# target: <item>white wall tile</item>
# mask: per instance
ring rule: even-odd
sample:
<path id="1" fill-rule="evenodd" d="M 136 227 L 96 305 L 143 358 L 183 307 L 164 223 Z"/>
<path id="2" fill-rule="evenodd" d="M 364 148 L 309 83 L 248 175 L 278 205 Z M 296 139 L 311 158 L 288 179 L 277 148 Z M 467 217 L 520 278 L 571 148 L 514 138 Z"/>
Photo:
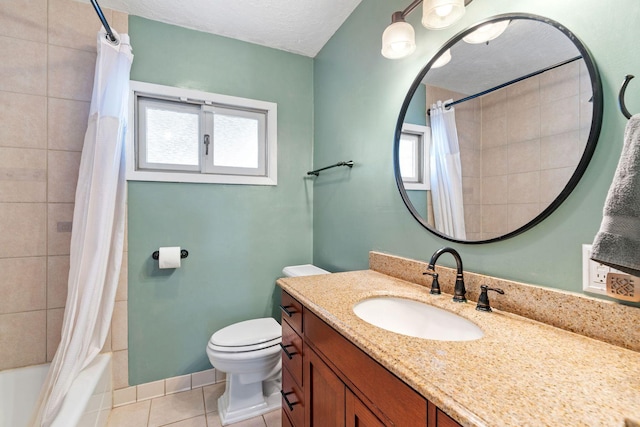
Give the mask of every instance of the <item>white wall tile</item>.
<path id="1" fill-rule="evenodd" d="M 201 372 L 192 373 L 192 388 L 202 387 L 203 386 L 213 384 L 216 382 L 216 369 L 208 369 L 210 370 L 199 371 Z"/>
<path id="2" fill-rule="evenodd" d="M 116 407 L 129 404 L 135 403 L 137 399 L 137 387 L 135 386 L 125 388 L 116 390 L 113 391 L 113 406 Z"/>
<path id="3" fill-rule="evenodd" d="M 165 388 L 166 394 L 170 394 L 183 391 L 190 390 L 191 388 L 191 374 L 175 377 L 165 379 Z"/>
<path id="4" fill-rule="evenodd" d="M 165 396 L 165 384 L 164 380 L 157 381 L 141 384 L 137 386 L 137 400 L 140 401 Z"/>

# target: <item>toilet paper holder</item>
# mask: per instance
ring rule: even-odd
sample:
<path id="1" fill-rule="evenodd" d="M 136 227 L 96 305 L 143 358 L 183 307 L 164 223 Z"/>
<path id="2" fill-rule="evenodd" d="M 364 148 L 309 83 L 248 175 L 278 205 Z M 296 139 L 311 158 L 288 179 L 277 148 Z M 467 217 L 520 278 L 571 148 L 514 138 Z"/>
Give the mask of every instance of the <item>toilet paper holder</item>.
<path id="1" fill-rule="evenodd" d="M 183 259 L 188 257 L 189 253 L 187 250 L 183 249 L 181 249 L 180 254 L 180 258 Z M 158 260 L 159 258 L 159 251 L 155 251 L 152 253 L 152 257 L 154 260 Z"/>

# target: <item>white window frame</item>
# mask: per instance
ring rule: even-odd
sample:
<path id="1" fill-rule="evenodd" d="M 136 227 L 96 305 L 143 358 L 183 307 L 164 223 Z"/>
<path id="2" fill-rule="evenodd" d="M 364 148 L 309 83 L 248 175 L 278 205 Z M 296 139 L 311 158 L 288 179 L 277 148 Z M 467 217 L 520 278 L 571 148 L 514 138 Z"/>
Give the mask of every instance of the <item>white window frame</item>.
<path id="1" fill-rule="evenodd" d="M 418 146 L 413 155 L 420 159 L 414 159 L 415 163 L 419 164 L 419 175 L 415 181 L 406 181 L 403 179 L 405 190 L 430 190 L 430 170 L 429 163 L 430 141 L 431 132 L 428 126 L 417 125 L 406 123 L 403 126 L 401 133 L 406 134 L 414 135 L 418 136 Z"/>
<path id="2" fill-rule="evenodd" d="M 135 81 L 130 81 L 129 112 L 129 121 L 127 135 L 127 154 L 126 158 L 127 168 L 126 180 L 137 181 L 183 182 L 200 183 L 256 185 L 277 185 L 277 103 L 192 90 Z M 263 151 L 264 162 L 260 172 L 251 169 L 237 168 L 220 169 L 208 167 L 203 140 L 200 145 L 200 171 L 186 170 L 179 165 L 168 170 L 154 166 L 156 170 L 138 169 L 136 112 L 138 96 L 163 100 L 174 101 L 203 106 L 203 120 L 217 108 L 233 110 L 241 114 L 264 114 L 266 147 Z M 209 153 L 214 149 L 209 144 Z M 205 123 L 201 123 L 199 127 L 204 128 Z"/>

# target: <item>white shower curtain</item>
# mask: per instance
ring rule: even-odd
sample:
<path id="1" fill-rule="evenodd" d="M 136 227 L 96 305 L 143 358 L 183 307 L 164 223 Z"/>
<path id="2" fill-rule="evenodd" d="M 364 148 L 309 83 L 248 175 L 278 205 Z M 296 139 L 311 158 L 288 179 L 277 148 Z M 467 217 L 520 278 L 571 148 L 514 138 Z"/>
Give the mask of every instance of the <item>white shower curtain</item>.
<path id="1" fill-rule="evenodd" d="M 98 50 L 89 120 L 83 148 L 76 192 L 70 252 L 70 267 L 67 297 L 60 343 L 41 391 L 38 405 L 32 417 L 32 426 L 49 426 L 54 419 L 70 386 L 82 369 L 89 365 L 102 349 L 109 330 L 123 253 L 125 198 L 125 178 L 124 145 L 127 118 L 129 75 L 133 58 L 128 35 L 116 35 L 119 43 L 115 45 L 108 41 L 103 28 L 98 34 Z"/>
<path id="2" fill-rule="evenodd" d="M 430 112 L 432 137 L 431 142 L 430 165 L 430 178 L 434 212 L 435 228 L 443 234 L 462 240 L 466 239 L 463 202 L 460 151 L 453 107 L 445 108 L 444 105 L 453 101 L 449 100 L 444 102 L 439 101 L 431 106 Z"/>

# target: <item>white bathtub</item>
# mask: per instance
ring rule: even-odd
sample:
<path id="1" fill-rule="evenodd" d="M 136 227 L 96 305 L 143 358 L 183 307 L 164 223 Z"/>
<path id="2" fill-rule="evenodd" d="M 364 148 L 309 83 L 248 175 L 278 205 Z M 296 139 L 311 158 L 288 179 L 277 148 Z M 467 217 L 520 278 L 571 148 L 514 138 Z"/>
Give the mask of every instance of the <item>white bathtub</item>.
<path id="1" fill-rule="evenodd" d="M 51 427 L 98 427 L 105 426 L 112 407 L 112 382 L 111 353 L 105 353 L 98 356 L 87 368 L 82 371 L 72 385 L 64 401 L 59 414 L 53 423 Z M 45 379 L 49 364 L 44 364 L 0 372 L 0 427 L 26 427 L 36 403 L 40 389 Z"/>

